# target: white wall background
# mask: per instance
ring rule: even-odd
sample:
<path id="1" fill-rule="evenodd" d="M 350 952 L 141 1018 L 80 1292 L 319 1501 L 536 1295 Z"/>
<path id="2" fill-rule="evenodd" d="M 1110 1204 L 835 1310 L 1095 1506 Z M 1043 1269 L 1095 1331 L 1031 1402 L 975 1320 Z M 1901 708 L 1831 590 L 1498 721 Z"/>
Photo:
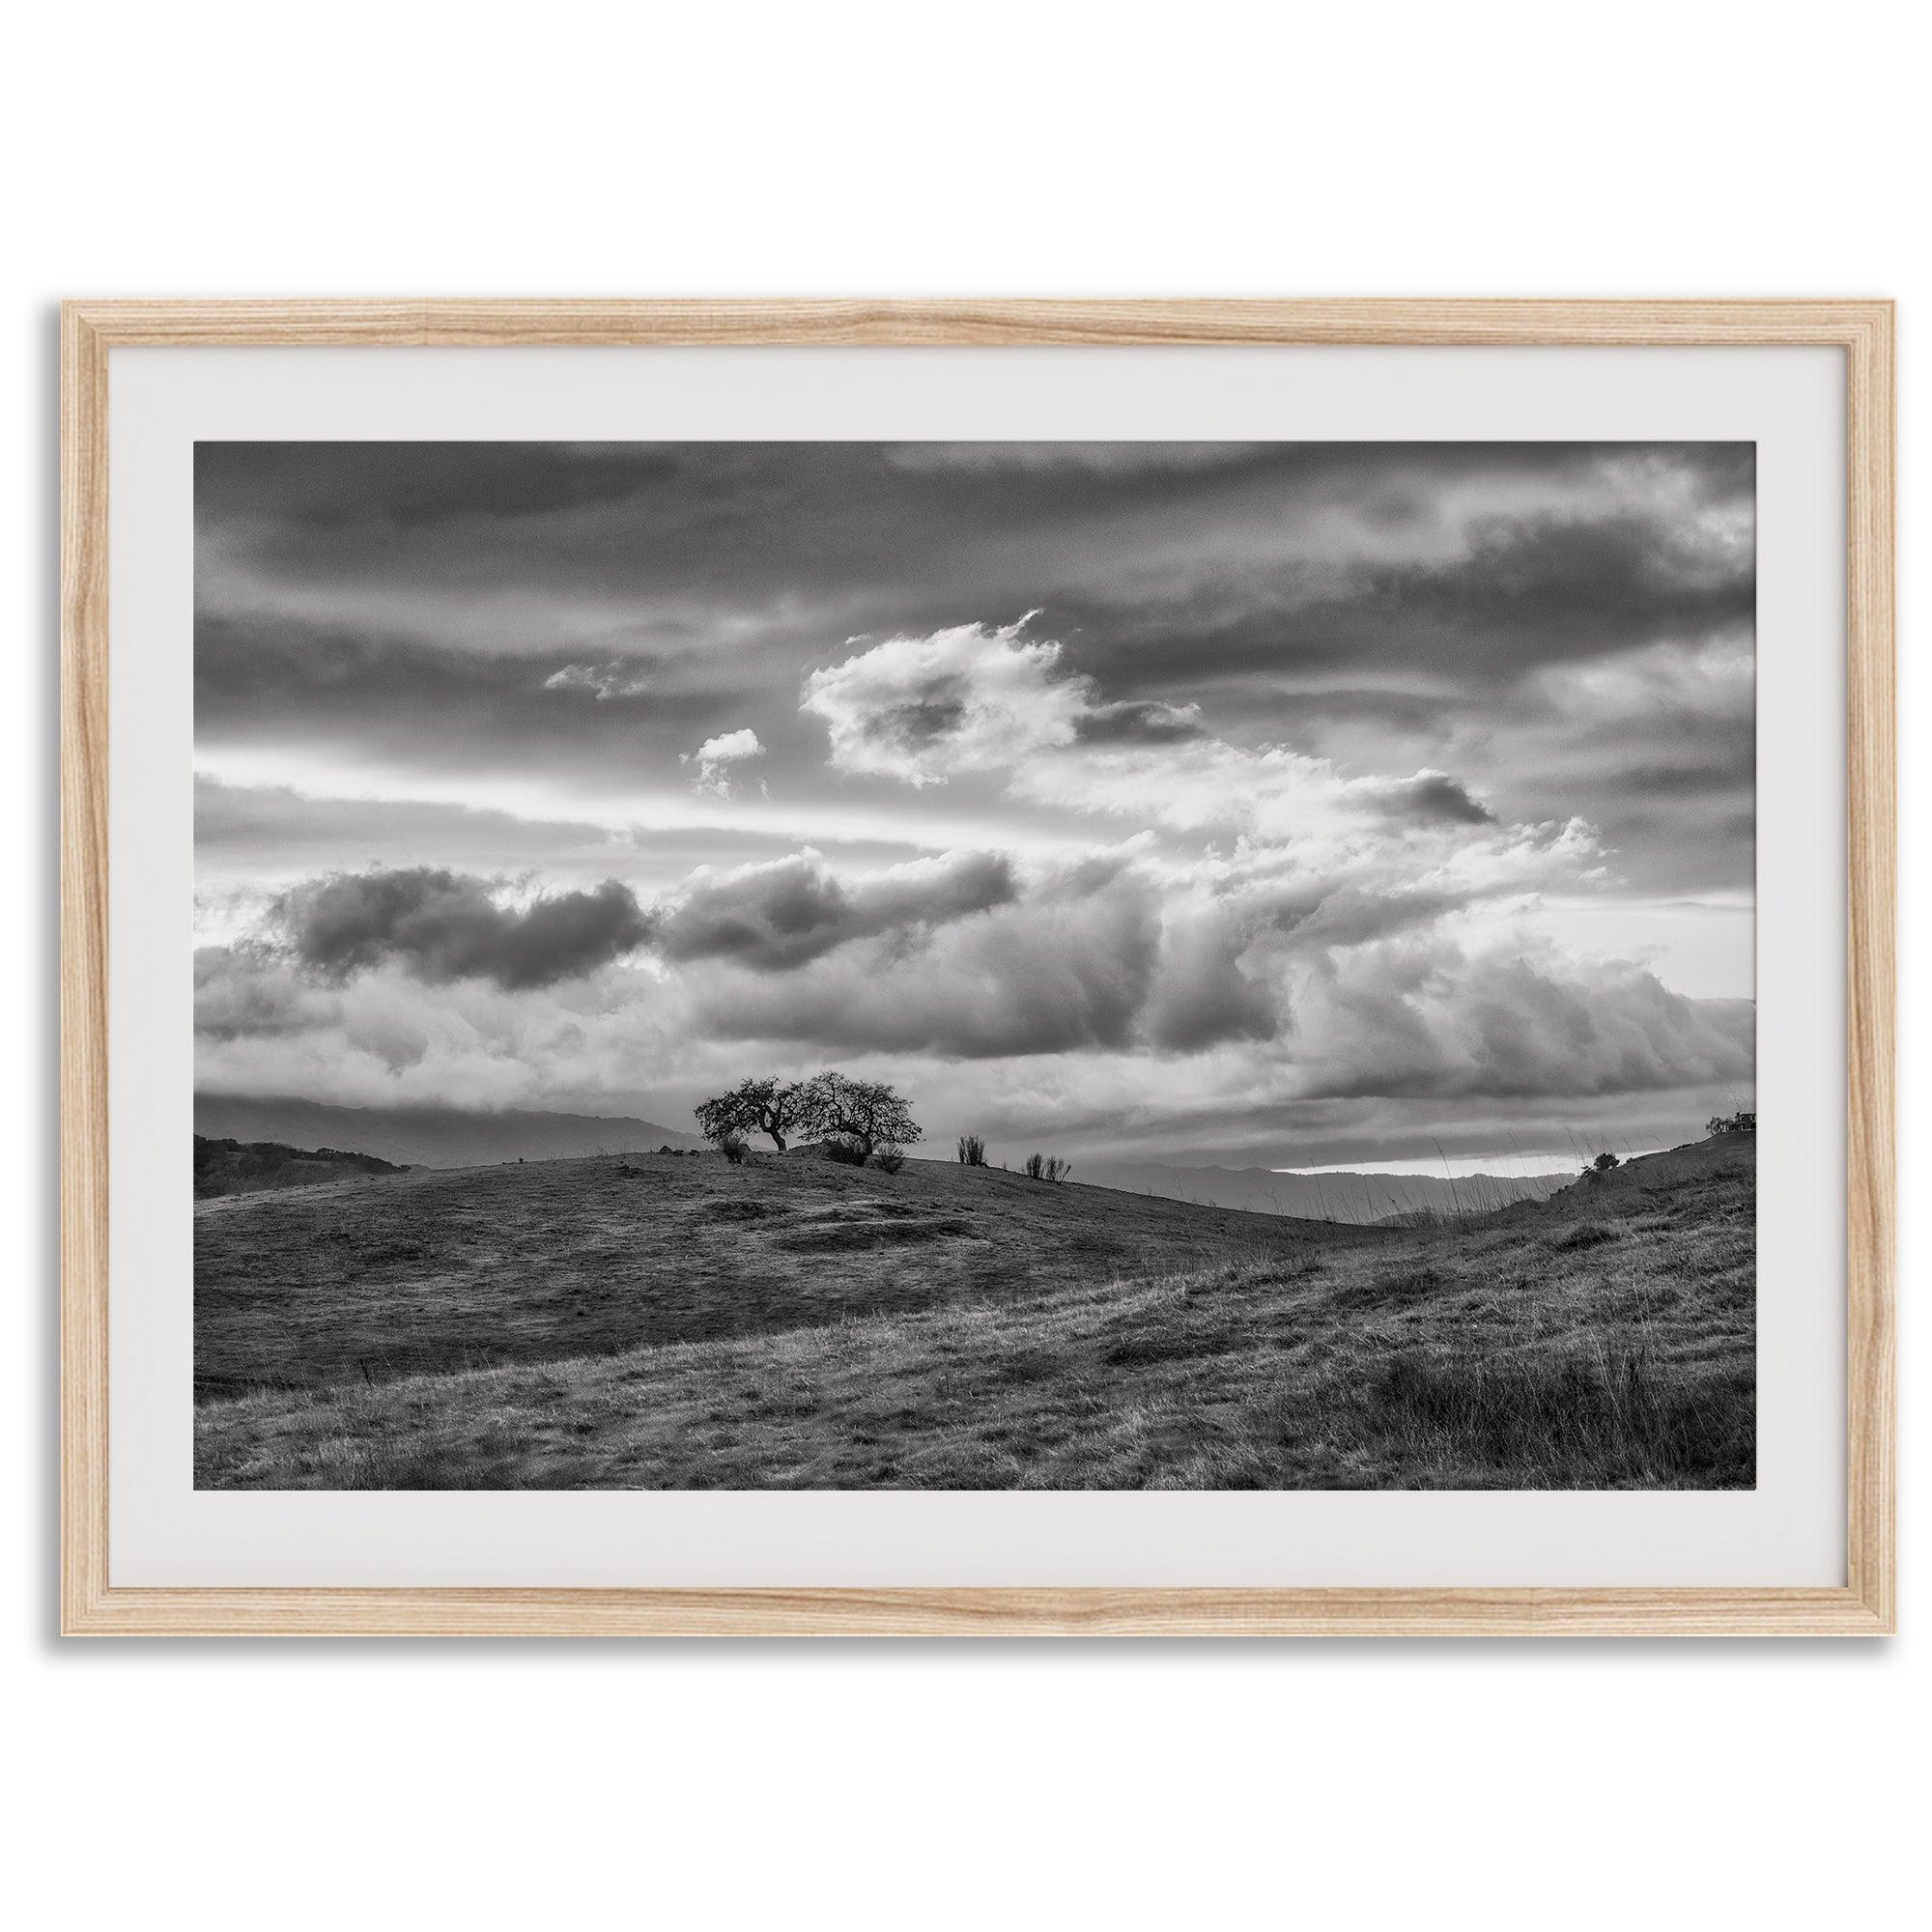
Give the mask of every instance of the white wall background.
<path id="1" fill-rule="evenodd" d="M 1913 1560 L 1927 1454 L 1909 1410 L 1923 1350 L 1906 1312 L 1905 1637 L 1885 1645 L 582 1646 L 57 1644 L 52 1632 L 52 960 L 54 303 L 62 294 L 934 293 L 1893 294 L 1903 301 L 1907 565 L 1925 425 L 1924 55 L 1905 6 L 1546 5 L 1107 8 L 990 0 L 964 12 L 870 3 L 655 10 L 566 0 L 531 11 L 341 0 L 327 10 L 104 1 L 17 19 L 5 141 L 8 448 L 5 513 L 17 681 L 1 714 L 16 895 L 29 913 L 0 1006 L 15 1085 L 0 1164 L 14 1197 L 5 1534 L 8 1897 L 30 1923 L 114 1926 L 968 1924 L 1665 1925 L 1903 1918 L 1923 1875 L 1907 1778 L 1922 1770 L 1929 1656 Z M 1905 976 L 1925 973 L 1926 694 L 1905 651 Z M 1922 1207 L 1904 1228 L 1907 1302 L 1928 1254 Z M 1921 1090 L 1928 1045 L 1908 1008 L 1902 1068 Z M 1903 1172 L 1921 1171 L 1919 1108 L 1906 1106 Z"/>

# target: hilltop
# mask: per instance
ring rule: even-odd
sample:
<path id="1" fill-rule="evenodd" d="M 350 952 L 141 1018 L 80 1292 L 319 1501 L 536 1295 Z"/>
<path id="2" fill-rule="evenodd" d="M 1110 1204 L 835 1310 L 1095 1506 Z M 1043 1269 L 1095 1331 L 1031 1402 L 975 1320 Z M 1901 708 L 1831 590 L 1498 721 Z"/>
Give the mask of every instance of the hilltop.
<path id="1" fill-rule="evenodd" d="M 197 1209 L 197 1483 L 208 1488 L 1748 1488 L 1754 1480 L 1754 1149 L 1730 1137 L 1631 1162 L 1615 1174 L 1448 1229 L 1388 1229 L 1309 1223 L 916 1160 L 895 1177 L 794 1153 L 731 1167 L 715 1156 L 578 1161 L 390 1178 L 202 1204 Z"/>

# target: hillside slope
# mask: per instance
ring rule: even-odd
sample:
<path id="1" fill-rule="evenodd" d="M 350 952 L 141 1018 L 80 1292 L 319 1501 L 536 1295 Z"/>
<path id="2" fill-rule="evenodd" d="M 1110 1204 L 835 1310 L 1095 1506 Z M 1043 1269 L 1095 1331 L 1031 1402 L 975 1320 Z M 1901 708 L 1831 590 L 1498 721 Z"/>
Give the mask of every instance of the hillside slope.
<path id="1" fill-rule="evenodd" d="M 279 1096 L 241 1096 L 196 1093 L 193 1128 L 200 1136 L 353 1150 L 404 1165 L 452 1168 L 505 1161 L 553 1159 L 668 1146 L 681 1151 L 700 1149 L 705 1143 L 692 1134 L 639 1119 L 523 1110 L 480 1112 L 440 1106 L 357 1108 Z"/>
<path id="2" fill-rule="evenodd" d="M 721 1161 L 587 1162 L 341 1186 L 332 1218 L 324 1190 L 210 1204 L 196 1218 L 205 1305 L 198 1317 L 197 1484 L 239 1488 L 1749 1488 L 1754 1480 L 1754 1149 L 1718 1141 L 1632 1163 L 1619 1173 L 1457 1229 L 1327 1228 L 919 1162 L 892 1178 L 798 1157 L 731 1170 Z"/>
<path id="3" fill-rule="evenodd" d="M 417 1170 L 371 1187 L 355 1182 L 201 1204 L 196 1216 L 196 1388 L 201 1395 L 605 1353 L 632 1347 L 788 1330 L 955 1303 L 1009 1302 L 1089 1280 L 1163 1270 L 1233 1252 L 1297 1253 L 1312 1241 L 1350 1237 L 1350 1232 L 1071 1185 L 1054 1186 L 1002 1171 L 914 1159 L 896 1176 L 836 1164 L 803 1150 L 731 1166 L 719 1155 L 635 1155 L 463 1170 Z"/>

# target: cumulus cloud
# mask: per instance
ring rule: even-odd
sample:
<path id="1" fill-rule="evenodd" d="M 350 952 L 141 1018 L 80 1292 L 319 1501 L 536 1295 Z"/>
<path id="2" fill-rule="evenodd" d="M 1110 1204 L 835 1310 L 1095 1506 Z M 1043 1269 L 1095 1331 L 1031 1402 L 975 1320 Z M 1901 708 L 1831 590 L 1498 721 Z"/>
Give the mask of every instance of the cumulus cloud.
<path id="1" fill-rule="evenodd" d="M 506 989 L 538 988 L 588 974 L 643 945 L 649 930 L 631 889 L 612 879 L 592 890 L 541 895 L 521 906 L 499 904 L 487 880 L 430 867 L 329 875 L 293 889 L 276 900 L 271 921 L 295 961 L 327 979 L 339 980 L 388 961 L 401 962 L 417 978 L 434 982 L 484 978 Z"/>
<path id="2" fill-rule="evenodd" d="M 1403 935 L 1354 949 L 1294 955 L 1286 973 L 1268 980 L 1242 967 L 1238 930 L 1193 926 L 1161 933 L 1157 907 L 1147 895 L 1117 886 L 1070 907 L 1017 907 L 943 938 L 915 965 L 860 972 L 841 953 L 781 982 L 733 975 L 705 983 L 693 1013 L 709 1037 L 788 1043 L 806 1050 L 998 1065 L 946 1083 L 982 1109 L 1051 1119 L 1047 1094 L 1083 1095 L 1079 1123 L 1119 1135 L 1137 1123 L 1249 1112 L 1278 1120 L 1311 1105 L 1432 1100 L 1530 1103 L 1628 1094 L 1748 1089 L 1754 1061 L 1754 1009 L 1749 1001 L 1688 999 L 1631 962 L 1577 958 L 1522 934 L 1484 942 L 1443 931 Z"/>
<path id="3" fill-rule="evenodd" d="M 882 942 L 839 951 L 781 979 L 739 971 L 720 972 L 694 989 L 697 1024 L 716 1037 L 807 1042 L 836 1050 L 874 1053 L 910 1052 L 962 1059 L 1127 1049 L 1138 1042 L 1138 1024 L 1160 956 L 1161 927 L 1158 902 L 1143 879 L 1122 874 L 1082 893 L 1075 885 L 940 927 L 917 950 L 899 952 Z"/>
<path id="4" fill-rule="evenodd" d="M 830 731 L 832 763 L 842 770 L 895 778 L 918 789 L 966 772 L 1004 770 L 1033 753 L 1070 744 L 1095 702 L 1089 680 L 1063 674 L 1058 641 L 1023 642 L 1020 633 L 1036 612 L 1003 628 L 966 623 L 921 638 L 895 637 L 832 667 L 813 671 L 806 682 L 801 708 L 824 722 Z"/>
<path id="5" fill-rule="evenodd" d="M 1269 1039 L 1282 1024 L 1278 973 L 1255 949 L 1270 937 L 1264 912 L 1169 876 L 1140 841 L 1018 875 L 1009 864 L 971 854 L 830 894 L 814 871 L 761 867 L 743 885 L 811 885 L 796 940 L 776 940 L 762 923 L 724 928 L 743 952 L 713 951 L 721 968 L 693 985 L 695 1023 L 715 1036 L 811 1043 L 814 1048 L 969 1059 L 1122 1053 L 1196 1054 L 1230 1039 Z M 861 916 L 880 925 L 887 906 L 901 916 L 890 931 L 855 933 Z M 935 901 L 952 917 L 934 920 Z"/>
<path id="6" fill-rule="evenodd" d="M 597 1112 L 641 1112 L 669 1125 L 680 1108 L 642 1104 L 639 1082 L 689 1078 L 698 1096 L 729 1065 L 697 1038 L 676 986 L 654 986 L 646 973 L 618 966 L 596 975 L 534 989 L 508 989 L 477 977 L 428 985 L 393 961 L 326 989 L 332 1010 L 326 1022 L 292 1033 L 199 1035 L 196 1045 L 197 1086 L 210 1091 L 242 1094 L 296 1093 L 351 1105 L 439 1104 L 484 1108 L 528 1106 Z"/>
<path id="7" fill-rule="evenodd" d="M 706 740 L 694 754 L 686 754 L 680 762 L 696 763 L 697 775 L 694 788 L 723 797 L 730 796 L 732 766 L 764 755 L 765 749 L 753 728 L 743 727 Z"/>
<path id="8" fill-rule="evenodd" d="M 681 896 L 653 911 L 653 943 L 666 959 L 679 964 L 705 959 L 730 960 L 758 972 L 785 972 L 860 938 L 911 934 L 1012 901 L 1017 893 L 1011 862 L 1000 853 L 958 853 L 912 863 L 848 881 L 831 869 L 819 853 L 809 848 L 784 860 L 720 872 L 706 867 L 694 873 Z"/>

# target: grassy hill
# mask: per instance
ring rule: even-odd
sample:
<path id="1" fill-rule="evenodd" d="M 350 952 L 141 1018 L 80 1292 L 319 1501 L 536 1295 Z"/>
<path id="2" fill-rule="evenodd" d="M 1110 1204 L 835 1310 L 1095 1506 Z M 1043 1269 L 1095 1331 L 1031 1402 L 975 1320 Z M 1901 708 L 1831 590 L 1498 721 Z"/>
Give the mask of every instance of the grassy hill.
<path id="1" fill-rule="evenodd" d="M 197 1483 L 206 1488 L 1748 1488 L 1754 1480 L 1753 1148 L 1743 1138 L 1697 1144 L 1460 1227 L 1397 1229 L 1322 1225 L 916 1160 L 895 1177 L 797 1153 L 733 1168 L 715 1156 L 579 1160 L 345 1182 L 197 1206 Z"/>
<path id="2" fill-rule="evenodd" d="M 194 1141 L 194 1194 L 199 1199 L 276 1188 L 315 1184 L 351 1177 L 398 1173 L 404 1170 L 372 1155 L 327 1148 L 304 1150 L 275 1143 L 242 1142 L 195 1136 Z"/>
<path id="3" fill-rule="evenodd" d="M 455 1171 L 419 1170 L 373 1188 L 356 1184 L 202 1206 L 196 1219 L 197 1391 L 204 1395 L 595 1355 L 646 1346 L 764 1335 L 951 1305 L 1011 1304 L 1089 1280 L 1146 1275 L 1238 1253 L 1298 1254 L 1341 1231 L 1072 1185 L 1051 1186 L 1002 1171 L 910 1159 L 898 1176 L 839 1165 L 802 1150 L 729 1166 L 720 1155 L 636 1155 Z"/>

